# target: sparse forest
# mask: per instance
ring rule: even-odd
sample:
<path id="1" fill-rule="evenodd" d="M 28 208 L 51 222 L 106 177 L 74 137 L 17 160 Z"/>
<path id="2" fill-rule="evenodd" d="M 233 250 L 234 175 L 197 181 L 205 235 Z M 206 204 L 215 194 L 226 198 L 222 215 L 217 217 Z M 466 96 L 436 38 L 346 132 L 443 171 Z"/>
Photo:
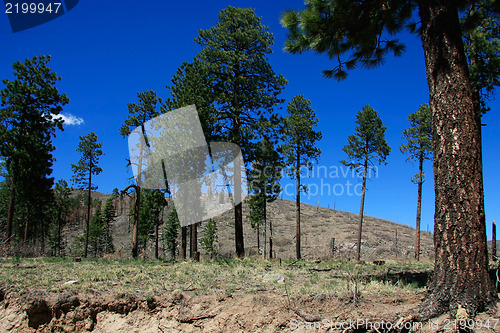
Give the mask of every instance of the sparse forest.
<path id="1" fill-rule="evenodd" d="M 0 91 L 0 305 L 12 284 L 18 289 L 44 287 L 55 293 L 69 292 L 52 303 L 41 299 L 31 304 L 25 319 L 32 331 L 55 331 L 69 322 L 68 311 L 79 311 L 91 319 L 88 325 L 74 319 L 73 331 L 96 329 L 98 312 L 108 311 L 126 316 L 135 311 L 151 311 L 171 305 L 179 313 L 165 317 L 157 313 L 160 331 L 178 325 L 187 330 L 202 322 L 215 332 L 216 302 L 226 302 L 234 292 L 248 295 L 264 291 L 263 300 L 241 298 L 249 309 L 277 307 L 276 316 L 252 328 L 252 320 L 244 321 L 243 331 L 291 330 L 291 320 L 316 324 L 327 318 L 327 303 L 340 309 L 337 319 L 346 323 L 350 314 L 364 315 L 378 306 L 373 299 L 383 298 L 384 307 L 380 319 L 403 323 L 423 323 L 447 313 L 451 318 L 470 320 L 500 317 L 497 307 L 500 267 L 488 247 L 483 176 L 483 128 L 491 99 L 500 83 L 500 1 L 491 0 L 469 1 L 387 1 L 309 0 L 304 8 L 282 9 L 280 25 L 287 33 L 283 52 L 296 59 L 311 51 L 332 62 L 323 72 L 324 78 L 347 82 L 351 72 L 360 75 L 360 68 L 373 69 L 404 54 L 405 44 L 396 37 L 407 30 L 421 40 L 429 98 L 412 109 L 389 115 L 360 96 L 362 108 L 353 119 L 353 110 L 322 110 L 312 97 L 299 94 L 289 98 L 285 89 L 295 91 L 272 59 L 275 35 L 253 8 L 228 7 L 220 11 L 216 23 L 210 28 L 201 25 L 191 45 L 197 50 L 190 59 L 182 59 L 172 78 L 163 78 L 166 91 L 140 90 L 131 101 L 120 101 L 120 126 L 111 130 L 131 152 L 120 161 L 130 177 L 110 193 L 99 192 L 100 176 L 106 169 L 105 156 L 113 148 L 91 127 L 73 149 L 79 157 L 71 163 L 72 179 L 53 179 L 55 140 L 66 128 L 62 112 L 71 105 L 71 95 L 58 90 L 66 85 L 50 55 L 38 55 L 15 62 Z M 383 197 L 374 174 L 396 159 L 406 161 L 415 174 L 411 180 L 416 186 L 415 200 L 410 203 L 415 228 L 366 215 L 365 202 Z M 169 161 L 154 159 L 153 147 L 164 129 L 153 120 L 171 115 L 174 111 L 194 104 L 208 154 L 204 160 L 189 160 L 180 152 Z M 320 162 L 330 165 L 339 163 L 357 175 L 360 192 L 347 198 L 361 205 L 356 214 L 320 205 L 321 193 L 312 194 L 309 178 L 317 178 Z M 203 217 L 189 225 L 181 223 L 187 212 L 175 203 L 186 184 L 196 182 L 197 190 L 188 200 L 199 200 Z M 325 135 L 333 128 L 320 115 L 333 112 L 357 127 L 343 142 L 325 142 Z M 106 306 L 84 312 L 96 305 L 74 295 L 81 293 L 104 293 L 116 287 L 120 296 L 137 293 L 127 301 L 109 301 Z M 434 209 L 433 230 L 423 230 L 422 210 Z M 228 158 L 211 143 L 230 143 L 240 148 Z M 425 180 L 434 180 L 434 207 L 424 205 L 423 192 L 432 192 Z M 395 131 L 401 140 L 397 154 L 386 136 Z M 341 149 L 345 154 L 326 161 L 324 150 Z M 157 163 L 158 187 L 151 188 L 152 167 L 150 163 Z M 206 301 L 205 312 L 194 306 L 186 310 L 183 303 Z M 370 330 L 367 324 L 355 332 L 409 332 L 389 329 Z M 174 162 L 180 166 L 177 177 L 169 177 L 168 165 Z M 233 205 L 217 216 L 209 214 L 220 210 L 228 197 Z M 300 201 L 306 196 L 317 196 L 316 206 Z M 402 134 L 390 126 L 399 122 L 407 125 Z M 42 267 L 47 267 L 47 281 L 41 281 Z M 282 198 L 290 187 L 293 201 Z M 138 146 L 130 138 L 136 132 L 140 137 Z M 238 324 L 220 317 L 234 330 Z M 433 175 L 425 173 L 425 165 L 432 165 Z M 23 329 L 12 320 L 12 330 Z M 457 331 L 472 332 L 470 325 Z M 187 146 L 192 134 L 185 133 Z M 401 311 L 390 304 L 401 303 Z M 36 272 L 30 280 L 29 268 Z"/>

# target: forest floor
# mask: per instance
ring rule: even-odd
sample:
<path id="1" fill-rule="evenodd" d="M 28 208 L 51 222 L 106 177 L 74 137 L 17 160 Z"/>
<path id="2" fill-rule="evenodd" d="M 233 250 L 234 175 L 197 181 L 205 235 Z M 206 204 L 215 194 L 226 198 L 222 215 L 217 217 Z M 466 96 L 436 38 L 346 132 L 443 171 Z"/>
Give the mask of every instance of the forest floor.
<path id="1" fill-rule="evenodd" d="M 0 332 L 236 332 L 387 332 L 399 322 L 411 332 L 456 332 L 455 324 L 461 324 L 448 315 L 423 323 L 411 322 L 411 315 L 425 296 L 425 285 L 432 271 L 432 262 L 398 261 L 355 263 L 351 261 L 330 260 L 326 261 L 261 260 L 252 258 L 197 262 L 189 261 L 134 260 L 88 259 L 76 261 L 71 258 L 0 258 Z M 495 312 L 479 314 L 474 320 L 475 332 L 500 332 L 500 309 Z"/>

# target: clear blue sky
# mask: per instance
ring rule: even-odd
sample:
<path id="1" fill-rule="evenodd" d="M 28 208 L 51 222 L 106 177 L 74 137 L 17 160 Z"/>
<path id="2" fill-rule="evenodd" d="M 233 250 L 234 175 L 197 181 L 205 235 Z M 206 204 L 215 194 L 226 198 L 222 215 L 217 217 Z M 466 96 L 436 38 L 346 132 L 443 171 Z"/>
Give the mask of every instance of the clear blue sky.
<path id="1" fill-rule="evenodd" d="M 136 101 L 137 92 L 152 89 L 165 99 L 170 94 L 165 87 L 181 63 L 192 59 L 200 49 L 193 40 L 200 29 L 206 29 L 216 24 L 218 12 L 229 5 L 254 8 L 275 37 L 274 53 L 268 57 L 275 72 L 284 75 L 289 82 L 282 95 L 288 103 L 294 95 L 301 94 L 310 99 L 319 119 L 318 129 L 322 131 L 323 138 L 319 145 L 322 150 L 320 165 L 330 168 L 341 167 L 338 161 L 345 158 L 342 148 L 347 142 L 347 136 L 354 133 L 356 113 L 367 103 L 379 112 L 384 123 L 387 127 L 386 138 L 392 149 L 385 166 L 380 166 L 378 177 L 369 183 L 365 208 L 366 214 L 414 226 L 417 189 L 410 179 L 417 171 L 417 163 L 406 163 L 406 157 L 399 152 L 402 130 L 408 126 L 407 116 L 429 100 L 422 48 L 417 36 L 406 34 L 400 36 L 407 44 L 407 52 L 400 58 L 389 57 L 384 65 L 374 70 L 356 69 L 343 83 L 323 78 L 320 71 L 335 66 L 326 56 L 310 53 L 291 55 L 282 51 L 287 32 L 279 23 L 280 12 L 288 8 L 303 9 L 303 0 L 173 1 L 148 0 L 139 2 L 124 0 L 120 1 L 82 1 L 70 12 L 48 23 L 22 32 L 12 33 L 5 13 L 0 13 L 0 37 L 2 48 L 0 55 L 0 79 L 12 78 L 12 65 L 15 61 L 43 54 L 52 55 L 51 68 L 63 78 L 58 85 L 59 90 L 67 94 L 71 101 L 62 113 L 84 119 L 84 123 L 66 127 L 64 132 L 59 132 L 54 142 L 57 149 L 53 175 L 57 180 L 63 178 L 69 181 L 72 173 L 70 165 L 79 159 L 76 149 L 80 137 L 94 131 L 103 145 L 104 155 L 101 159 L 102 174 L 95 178 L 100 191 L 110 193 L 115 187 L 122 189 L 130 183 L 131 172 L 125 167 L 128 154 L 127 141 L 117 133 L 127 114 L 127 103 Z M 500 162 L 500 103 L 493 100 L 490 104 L 492 111 L 482 120 L 488 125 L 483 128 L 486 213 L 489 239 L 492 219 L 500 220 L 500 178 L 496 172 Z M 304 202 L 358 213 L 360 196 L 336 195 L 346 183 L 359 184 L 358 179 L 323 177 L 323 184 L 329 183 L 331 190 L 323 186 L 323 195 L 303 196 Z M 433 230 L 434 201 L 431 163 L 427 161 L 422 210 L 422 230 Z M 306 182 L 321 185 L 321 179 L 316 177 Z M 284 198 L 294 199 L 293 195 L 284 194 Z"/>

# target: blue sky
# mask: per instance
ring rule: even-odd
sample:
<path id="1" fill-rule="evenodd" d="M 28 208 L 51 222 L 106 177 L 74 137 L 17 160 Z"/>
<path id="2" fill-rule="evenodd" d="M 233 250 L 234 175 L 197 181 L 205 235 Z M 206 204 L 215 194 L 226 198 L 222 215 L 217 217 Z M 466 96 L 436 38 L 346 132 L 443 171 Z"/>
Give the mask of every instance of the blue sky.
<path id="1" fill-rule="evenodd" d="M 219 11 L 227 6 L 252 7 L 275 36 L 275 45 L 269 59 L 276 73 L 284 75 L 289 82 L 282 95 L 288 103 L 294 95 L 302 94 L 311 101 L 319 119 L 319 129 L 324 136 L 319 144 L 322 154 L 319 164 L 331 171 L 341 167 L 339 161 L 346 158 L 342 148 L 347 142 L 347 137 L 354 133 L 356 114 L 366 103 L 378 111 L 387 129 L 386 138 L 392 149 L 385 166 L 380 166 L 378 176 L 369 182 L 365 206 L 365 214 L 415 226 L 417 187 L 409 180 L 417 171 L 417 163 L 407 163 L 406 157 L 399 152 L 402 130 L 408 127 L 407 116 L 429 100 L 421 43 L 416 36 L 404 33 L 399 36 L 407 44 L 407 50 L 401 58 L 389 57 L 384 65 L 374 70 L 357 69 L 351 72 L 347 80 L 340 82 L 323 78 L 320 70 L 331 69 L 334 65 L 326 56 L 309 53 L 293 56 L 282 51 L 287 31 L 278 23 L 281 12 L 288 8 L 302 9 L 304 0 L 246 1 L 162 1 L 158 0 L 136 1 L 118 1 L 82 1 L 70 12 L 50 22 L 22 32 L 12 33 L 6 13 L 0 14 L 0 38 L 3 51 L 0 55 L 0 79 L 12 78 L 12 65 L 15 61 L 43 54 L 52 55 L 51 68 L 63 78 L 58 84 L 59 90 L 67 94 L 71 101 L 62 113 L 84 119 L 83 124 L 66 127 L 54 140 L 56 161 L 53 176 L 57 179 L 71 179 L 71 164 L 79 160 L 76 148 L 80 137 L 94 131 L 103 145 L 104 154 L 100 164 L 104 171 L 94 179 L 100 191 L 110 193 L 115 187 L 121 189 L 130 184 L 131 172 L 125 167 L 128 154 L 127 141 L 117 133 L 127 114 L 127 104 L 136 101 L 137 92 L 152 89 L 165 99 L 170 94 L 165 87 L 182 62 L 191 60 L 200 49 L 193 40 L 200 29 L 206 29 L 216 24 Z M 484 117 L 483 142 L 486 215 L 489 235 L 492 219 L 500 220 L 500 178 L 495 171 L 499 165 L 500 103 L 494 100 L 490 103 L 492 111 Z M 359 179 L 339 177 L 315 177 L 305 181 L 311 184 L 311 196 L 303 195 L 303 202 L 358 213 L 360 197 L 346 195 L 348 180 L 353 186 L 359 183 Z M 434 201 L 431 163 L 427 161 L 422 210 L 422 230 L 433 230 Z M 321 185 L 330 183 L 330 190 L 324 185 L 322 195 L 314 193 Z M 282 198 L 295 199 L 289 190 Z"/>

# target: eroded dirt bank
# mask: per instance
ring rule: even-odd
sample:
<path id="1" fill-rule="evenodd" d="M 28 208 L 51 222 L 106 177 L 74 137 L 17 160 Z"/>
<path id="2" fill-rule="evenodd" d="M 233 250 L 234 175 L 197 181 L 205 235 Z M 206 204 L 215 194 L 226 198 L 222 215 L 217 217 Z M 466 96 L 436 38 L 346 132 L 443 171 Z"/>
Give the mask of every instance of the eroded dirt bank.
<path id="1" fill-rule="evenodd" d="M 260 292 L 240 294 L 195 295 L 190 292 L 164 292 L 156 294 L 142 294 L 130 295 L 107 293 L 95 293 L 75 294 L 66 292 L 62 293 L 51 293 L 41 290 L 22 291 L 4 288 L 0 290 L 0 332 L 142 332 L 302 332 L 306 331 L 357 332 L 384 332 L 383 323 L 394 322 L 421 301 L 423 294 L 401 293 L 397 295 L 367 294 L 354 303 L 352 299 L 332 294 L 322 294 L 315 296 L 288 296 L 284 293 L 272 292 Z M 494 328 L 494 318 L 500 318 L 500 312 L 493 314 L 482 314 L 478 318 L 482 320 L 491 319 L 490 328 L 482 327 L 474 332 L 500 332 L 500 323 Z M 432 323 L 425 323 L 420 326 L 414 323 L 411 331 L 428 332 L 435 332 L 440 329 Z M 449 319 L 444 315 L 441 319 L 441 330 Z M 359 330 L 345 330 L 351 327 Z"/>

